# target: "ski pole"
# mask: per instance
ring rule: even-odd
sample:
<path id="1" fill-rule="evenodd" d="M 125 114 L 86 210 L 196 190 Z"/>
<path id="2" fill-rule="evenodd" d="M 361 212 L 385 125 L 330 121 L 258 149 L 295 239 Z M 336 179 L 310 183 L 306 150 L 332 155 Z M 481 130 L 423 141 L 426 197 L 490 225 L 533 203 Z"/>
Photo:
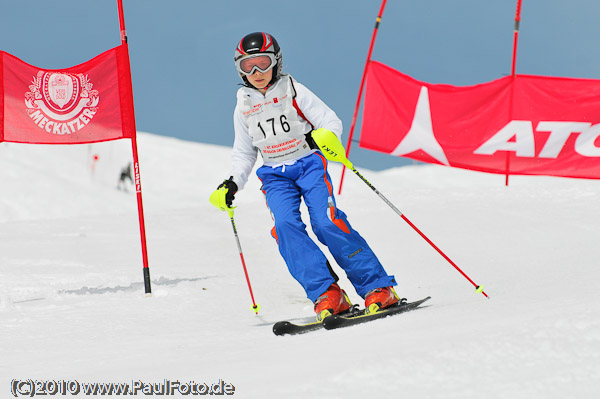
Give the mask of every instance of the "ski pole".
<path id="1" fill-rule="evenodd" d="M 255 301 L 250 281 L 242 250 L 240 242 L 237 231 L 236 225 L 234 219 L 234 208 L 228 206 L 227 211 L 229 215 L 233 229 L 239 252 L 243 268 L 248 286 L 252 302 L 252 309 L 257 315 L 261 307 Z"/>
<path id="2" fill-rule="evenodd" d="M 410 226 L 445 259 L 472 284 L 476 287 L 476 293 L 482 293 L 485 297 L 490 298 L 483 290 L 483 286 L 477 284 L 466 274 L 443 252 L 419 229 L 401 212 L 363 176 L 356 170 L 351 162 L 346 158 L 343 146 L 339 141 L 333 132 L 323 129 L 319 129 L 312 132 L 312 137 L 323 152 L 326 158 L 332 161 L 343 163 L 346 167 L 350 169 L 366 184 Z"/>
<path id="3" fill-rule="evenodd" d="M 418 228 L 401 212 L 382 194 L 366 179 L 351 165 L 350 169 L 365 183 L 387 204 L 410 226 L 427 242 L 445 259 L 459 272 L 470 282 L 476 287 L 476 292 L 481 293 L 488 298 L 489 298 L 487 294 L 483 291 L 483 286 L 479 285 L 472 281 L 470 277 L 466 274 L 441 250 Z"/>
<path id="4" fill-rule="evenodd" d="M 210 195 L 209 202 L 219 210 L 228 212 L 237 244 L 243 268 L 252 301 L 252 309 L 257 315 L 261 307 L 255 301 L 250 281 L 241 246 L 234 219 L 234 207 L 229 206 L 226 201 L 227 188 L 223 186 L 219 186 L 217 190 Z"/>

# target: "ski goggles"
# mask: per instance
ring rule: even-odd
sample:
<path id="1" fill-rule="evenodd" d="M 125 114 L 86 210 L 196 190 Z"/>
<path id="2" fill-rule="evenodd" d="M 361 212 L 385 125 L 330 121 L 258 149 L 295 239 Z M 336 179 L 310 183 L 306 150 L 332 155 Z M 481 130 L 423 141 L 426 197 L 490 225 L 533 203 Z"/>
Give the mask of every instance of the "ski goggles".
<path id="1" fill-rule="evenodd" d="M 274 54 L 270 53 L 261 53 L 252 55 L 238 59 L 236 62 L 236 67 L 240 73 L 248 76 L 254 74 L 257 70 L 264 74 L 266 72 L 270 69 L 276 64 L 276 59 Z"/>

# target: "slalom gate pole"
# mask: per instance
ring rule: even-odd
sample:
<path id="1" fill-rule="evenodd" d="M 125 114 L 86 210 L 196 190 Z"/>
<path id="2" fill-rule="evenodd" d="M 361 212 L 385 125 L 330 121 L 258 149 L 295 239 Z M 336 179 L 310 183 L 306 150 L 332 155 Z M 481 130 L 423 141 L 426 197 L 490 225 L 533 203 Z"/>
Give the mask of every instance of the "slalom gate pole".
<path id="1" fill-rule="evenodd" d="M 517 50 L 519 33 L 520 23 L 521 17 L 520 16 L 521 12 L 522 0 L 517 0 L 517 6 L 516 11 L 514 28 L 513 47 L 512 59 L 511 74 L 514 77 L 516 74 L 516 66 Z"/>
<path id="2" fill-rule="evenodd" d="M 482 293 L 485 297 L 489 298 L 487 294 L 483 291 L 483 286 L 477 284 L 468 276 L 443 252 L 419 229 L 405 216 L 361 174 L 355 169 L 353 165 L 344 154 L 345 152 L 343 146 L 334 133 L 324 129 L 318 129 L 312 132 L 313 138 L 322 152 L 328 160 L 342 163 L 351 170 L 368 186 L 389 206 L 441 255 L 445 259 L 472 284 L 476 287 L 476 293 Z"/>
<path id="3" fill-rule="evenodd" d="M 146 238 L 143 206 L 140 175 L 139 168 L 139 164 L 137 146 L 137 141 L 134 135 L 132 138 L 132 144 L 134 163 L 134 178 L 138 207 L 138 211 L 141 241 L 143 264 L 143 273 L 145 293 L 147 297 L 151 296 L 151 283 L 148 259 Z"/>
<path id="4" fill-rule="evenodd" d="M 252 309 L 257 315 L 260 309 L 260 305 L 256 304 L 253 293 L 249 277 L 242 250 L 236 226 L 234 219 L 234 208 L 228 208 L 227 211 L 229 215 L 237 244 L 242 264 L 246 279 L 250 294 L 252 302 Z"/>
<path id="5" fill-rule="evenodd" d="M 514 92 L 514 81 L 516 77 L 516 66 L 517 52 L 521 14 L 522 0 L 517 0 L 517 4 L 515 18 L 513 40 L 513 47 L 511 69 L 511 75 L 513 80 L 511 88 L 511 103 L 510 108 L 511 118 L 512 120 L 512 115 Z M 505 186 L 509 186 L 510 164 L 510 153 L 508 150 L 506 153 L 506 165 L 505 182 Z"/>
<path id="6" fill-rule="evenodd" d="M 385 7 L 387 0 L 382 0 L 379 12 L 376 21 L 371 40 L 366 60 L 365 68 L 364 68 L 353 116 L 346 147 L 346 157 L 349 156 L 353 135 L 355 127 L 363 90 L 366 78 L 366 75 L 370 61 L 379 26 Z M 346 168 L 344 164 L 342 171 L 340 185 L 338 191 L 338 195 L 341 195 L 342 187 Z"/>
<path id="7" fill-rule="evenodd" d="M 151 283 L 148 259 L 145 227 L 140 174 L 137 144 L 136 134 L 136 130 L 134 126 L 132 140 L 132 152 L 134 164 L 134 182 L 136 191 L 138 210 L 141 244 L 143 263 L 143 274 L 145 294 L 147 297 L 151 297 Z M 120 34 L 122 45 L 127 46 L 127 35 L 125 27 L 123 5 L 121 0 L 117 0 L 118 11 L 119 15 Z M 129 55 L 127 58 L 127 69 L 130 75 Z M 135 117 L 134 119 L 134 124 L 135 126 Z"/>

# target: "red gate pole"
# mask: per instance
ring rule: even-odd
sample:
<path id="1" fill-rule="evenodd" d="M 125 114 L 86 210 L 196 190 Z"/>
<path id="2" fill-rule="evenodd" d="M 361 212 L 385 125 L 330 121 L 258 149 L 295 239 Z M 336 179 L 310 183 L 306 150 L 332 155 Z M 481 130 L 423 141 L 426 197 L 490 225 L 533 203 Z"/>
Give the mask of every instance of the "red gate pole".
<path id="1" fill-rule="evenodd" d="M 370 45 L 367 56 L 366 62 L 361 81 L 359 91 L 351 125 L 349 132 L 349 135 L 346 147 L 346 157 L 349 156 L 352 140 L 358 112 L 360 104 L 368 67 L 371 59 L 371 56 L 375 41 L 379 26 L 384 10 L 387 0 L 383 0 L 378 14 L 372 36 Z M 342 172 L 338 194 L 339 196 L 341 194 L 342 188 L 346 167 L 344 164 Z"/>
<path id="2" fill-rule="evenodd" d="M 516 11 L 514 28 L 513 47 L 512 60 L 511 71 L 512 81 L 511 92 L 510 113 L 512 118 L 512 112 L 514 92 L 514 87 L 516 75 L 516 66 L 517 50 L 519 33 L 521 8 L 522 4 L 522 0 L 517 0 L 517 6 Z M 510 163 L 510 152 L 506 151 L 506 174 L 505 185 L 508 186 L 509 184 L 509 179 L 510 171 L 509 173 Z"/>
<path id="3" fill-rule="evenodd" d="M 139 220 L 143 266 L 143 272 L 145 293 L 147 297 L 151 296 L 151 284 L 148 260 L 145 228 L 142 197 L 140 173 L 139 164 L 137 144 L 137 131 L 135 127 L 135 116 L 133 119 L 133 134 L 131 139 L 132 143 L 132 149 L 134 164 L 134 176 L 137 199 Z M 127 35 L 125 27 L 123 7 L 122 0 L 117 0 L 120 26 L 120 34 L 122 45 L 126 46 L 127 54 L 127 63 L 129 64 L 129 57 L 127 45 Z M 130 75 L 131 73 L 130 64 L 127 67 Z"/>
<path id="4" fill-rule="evenodd" d="M 517 0 L 517 6 L 515 20 L 514 30 L 513 49 L 511 74 L 514 78 L 516 74 L 516 63 L 517 49 L 519 32 L 520 22 L 520 16 L 521 12 L 522 0 Z"/>

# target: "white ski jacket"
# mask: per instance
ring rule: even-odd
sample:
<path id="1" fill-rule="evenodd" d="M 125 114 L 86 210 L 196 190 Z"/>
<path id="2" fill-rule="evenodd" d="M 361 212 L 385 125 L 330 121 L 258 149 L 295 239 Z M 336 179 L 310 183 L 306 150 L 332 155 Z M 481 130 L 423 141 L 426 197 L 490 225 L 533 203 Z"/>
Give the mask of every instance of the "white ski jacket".
<path id="1" fill-rule="evenodd" d="M 239 190 L 243 189 L 256 162 L 258 151 L 262 155 L 265 166 L 274 167 L 293 164 L 297 160 L 317 151 L 309 147 L 305 135 L 314 129 L 325 128 L 333 132 L 341 139 L 343 126 L 341 121 L 334 112 L 319 98 L 307 88 L 285 73 L 264 95 L 257 89 L 246 87 L 240 88 L 237 93 L 237 103 L 233 115 L 235 137 L 232 154 L 232 169 L 230 173 Z"/>

